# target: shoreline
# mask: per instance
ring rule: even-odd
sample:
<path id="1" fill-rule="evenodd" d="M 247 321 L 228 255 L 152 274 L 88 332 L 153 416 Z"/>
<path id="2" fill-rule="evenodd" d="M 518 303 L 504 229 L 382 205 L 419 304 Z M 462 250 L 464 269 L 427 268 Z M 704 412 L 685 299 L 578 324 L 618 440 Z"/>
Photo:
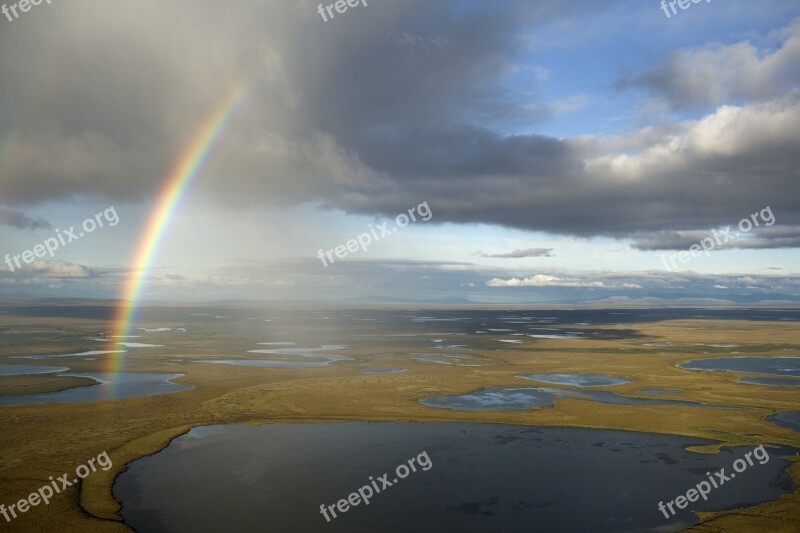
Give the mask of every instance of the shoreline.
<path id="1" fill-rule="evenodd" d="M 265 340 L 303 341 L 306 325 L 293 323 L 283 330 L 256 328 L 242 339 L 207 341 L 215 326 L 198 321 L 189 334 L 164 334 L 158 349 L 131 350 L 125 372 L 184 373 L 177 382 L 195 386 L 191 390 L 155 396 L 68 404 L 15 405 L 6 407 L 0 433 L 0 501 L 14 501 L 48 479 L 106 449 L 115 465 L 107 472 L 97 471 L 48 505 L 27 513 L 13 525 L 21 531 L 49 529 L 56 522 L 69 531 L 130 531 L 119 516 L 120 504 L 112 497 L 116 477 L 133 461 L 162 451 L 172 440 L 198 426 L 236 424 L 368 422 L 445 423 L 477 423 L 626 431 L 705 439 L 713 444 L 691 447 L 690 452 L 711 453 L 724 446 L 775 444 L 800 448 L 800 434 L 765 420 L 774 413 L 799 410 L 796 391 L 735 383 L 738 373 L 690 371 L 677 366 L 685 360 L 726 356 L 729 351 L 713 344 L 737 344 L 735 350 L 752 355 L 793 355 L 800 352 L 795 323 L 684 319 L 636 323 L 624 327 L 636 330 L 635 339 L 538 339 L 512 346 L 494 342 L 504 334 L 459 336 L 459 342 L 487 362 L 481 367 L 434 364 L 410 358 L 428 338 L 387 337 L 378 345 L 369 340 L 340 352 L 353 359 L 318 368 L 276 369 L 198 363 L 202 359 L 248 357 L 247 351 Z M 745 407 L 739 410 L 661 405 L 600 404 L 586 399 L 558 398 L 554 407 L 515 412 L 464 412 L 429 408 L 418 403 L 420 398 L 468 393 L 483 388 L 524 386 L 516 374 L 552 372 L 615 375 L 633 380 L 609 389 L 622 396 L 649 398 L 637 391 L 644 388 L 681 389 L 673 398 L 707 404 Z M 754 516 L 780 531 L 780 520 L 792 522 L 800 505 L 798 491 L 775 502 L 707 517 L 721 531 L 752 531 L 740 528 Z M 34 355 L 46 350 L 81 351 L 84 341 L 109 327 L 104 321 L 67 319 L 76 334 L 68 343 L 59 338 L 45 344 L 15 350 Z M 347 344 L 339 325 L 315 324 L 315 336 L 308 345 Z M 15 323 L 17 328 L 57 328 L 66 323 L 60 318 L 1 317 L 4 323 Z M 94 372 L 108 364 L 110 355 L 90 360 L 72 360 L 73 372 Z M 371 366 L 408 368 L 400 374 L 360 374 L 360 369 Z M 800 464 L 793 460 L 790 475 L 800 487 Z M 353 324 L 354 333 L 373 333 L 371 324 Z M 616 324 L 594 324 L 590 328 L 616 330 Z M 142 323 L 142 327 L 162 326 L 164 322 Z M 169 326 L 182 327 L 188 324 L 169 322 Z M 411 326 L 427 332 L 431 326 Z"/>
<path id="2" fill-rule="evenodd" d="M 256 426 L 270 424 L 341 424 L 346 423 L 457 424 L 508 425 L 543 428 L 559 428 L 604 431 L 615 431 L 674 437 L 697 438 L 712 441 L 708 444 L 687 446 L 683 449 L 694 453 L 717 454 L 722 448 L 742 446 L 753 443 L 722 441 L 717 438 L 707 437 L 691 434 L 612 428 L 599 426 L 570 426 L 555 424 L 546 425 L 484 421 L 441 420 L 431 419 L 422 420 L 397 417 L 393 419 L 382 419 L 347 417 L 334 420 L 308 418 L 267 419 L 217 424 L 202 424 L 171 429 L 137 439 L 138 443 L 154 440 L 162 444 L 153 451 L 126 461 L 118 471 L 111 469 L 115 472 L 110 484 L 103 483 L 102 487 L 109 504 L 113 502 L 115 509 L 112 516 L 109 512 L 89 509 L 84 502 L 84 491 L 82 486 L 80 501 L 81 509 L 95 519 L 123 525 L 128 531 L 135 531 L 127 526 L 119 513 L 123 504 L 113 497 L 113 490 L 118 477 L 128 470 L 128 465 L 135 461 L 158 454 L 167 448 L 177 439 L 188 434 L 195 428 L 215 426 L 241 425 Z M 800 443 L 782 443 L 780 445 L 795 448 L 795 455 L 784 455 L 778 456 L 789 462 L 785 470 L 794 482 L 795 486 L 794 492 L 782 494 L 779 498 L 748 506 L 727 510 L 704 512 L 695 512 L 701 522 L 681 531 L 694 531 L 708 526 L 715 521 L 744 516 L 779 520 L 779 518 L 757 512 L 762 506 L 769 507 L 785 500 L 800 503 Z M 779 445 L 774 442 L 762 443 L 766 446 Z M 165 439 L 163 432 L 171 435 Z M 779 529 L 769 529 L 769 531 L 782 531 Z M 119 451 L 115 450 L 112 455 Z"/>

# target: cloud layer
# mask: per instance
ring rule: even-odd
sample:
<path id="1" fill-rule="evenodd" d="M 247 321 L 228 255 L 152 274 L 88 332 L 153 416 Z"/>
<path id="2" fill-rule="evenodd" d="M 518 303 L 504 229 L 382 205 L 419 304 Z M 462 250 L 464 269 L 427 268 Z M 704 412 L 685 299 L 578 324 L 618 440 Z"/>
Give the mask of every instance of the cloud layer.
<path id="1" fill-rule="evenodd" d="M 518 64 L 518 55 L 530 45 L 526 37 L 548 23 L 597 10 L 596 2 L 506 1 L 501 10 L 487 2 L 461 9 L 455 0 L 377 4 L 326 24 L 317 19 L 313 2 L 253 2 L 220 18 L 214 2 L 103 2 L 79 1 L 49 8 L 0 34 L 0 114 L 0 151 L 14 156 L 3 185 L 3 203 L 11 204 L 88 196 L 137 201 L 154 194 L 204 116 L 234 84 L 246 79 L 251 86 L 247 103 L 196 186 L 198 191 L 228 208 L 256 203 L 317 203 L 354 213 L 390 215 L 425 199 L 437 211 L 437 222 L 486 223 L 565 235 L 628 238 L 643 232 L 688 231 L 718 227 L 769 204 L 786 227 L 800 226 L 797 170 L 800 166 L 800 22 L 795 21 L 758 42 L 746 40 L 731 45 L 711 44 L 677 53 L 658 66 L 624 79 L 619 85 L 643 87 L 675 106 L 720 105 L 700 119 L 657 125 L 615 137 L 593 136 L 563 139 L 533 134 L 502 134 L 496 126 L 514 121 L 537 122 L 551 102 L 509 89 L 503 81 L 522 67 L 535 70 L 539 81 L 549 78 L 533 66 Z M 798 237 L 793 228 L 775 245 L 784 246 Z M 29 46 L 32 33 L 38 36 L 37 47 Z M 15 51 L 27 49 L 25 62 Z"/>

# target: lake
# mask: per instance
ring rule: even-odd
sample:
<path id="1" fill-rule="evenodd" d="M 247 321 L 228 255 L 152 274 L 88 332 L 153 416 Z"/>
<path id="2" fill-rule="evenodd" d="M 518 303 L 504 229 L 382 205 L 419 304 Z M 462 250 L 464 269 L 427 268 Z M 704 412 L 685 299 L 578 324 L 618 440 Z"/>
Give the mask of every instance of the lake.
<path id="1" fill-rule="evenodd" d="M 158 395 L 189 390 L 194 387 L 170 381 L 184 375 L 182 374 L 120 372 L 119 373 L 69 373 L 64 376 L 85 377 L 95 380 L 98 384 L 81 387 L 77 387 L 55 392 L 15 396 L 0 396 L 0 405 L 13 405 L 55 403 L 73 403 L 114 399 L 122 399 Z"/>
<path id="2" fill-rule="evenodd" d="M 733 357 L 695 360 L 682 364 L 682 368 L 694 370 L 715 371 L 726 371 L 746 373 L 756 373 L 770 375 L 800 377 L 800 357 Z"/>
<path id="3" fill-rule="evenodd" d="M 201 426 L 174 440 L 165 450 L 134 462 L 117 479 L 112 492 L 121 503 L 125 523 L 140 532 L 251 531 L 352 532 L 485 532 L 489 531 L 608 532 L 653 530 L 676 531 L 698 522 L 688 508 L 668 520 L 657 508 L 659 501 L 670 501 L 707 478 L 703 473 L 727 467 L 755 446 L 725 449 L 718 455 L 690 453 L 684 447 L 709 443 L 701 439 L 619 431 L 481 424 L 318 423 L 300 424 Z M 757 463 L 710 494 L 708 501 L 691 504 L 695 510 L 718 510 L 773 500 L 795 488 L 779 455 L 790 450 L 769 449 L 770 460 L 764 465 Z M 369 505 L 360 504 L 326 523 L 319 506 L 333 504 L 386 473 L 391 486 L 373 496 Z M 425 452 L 433 465 L 426 471 L 419 469 L 396 482 L 396 466 Z"/>

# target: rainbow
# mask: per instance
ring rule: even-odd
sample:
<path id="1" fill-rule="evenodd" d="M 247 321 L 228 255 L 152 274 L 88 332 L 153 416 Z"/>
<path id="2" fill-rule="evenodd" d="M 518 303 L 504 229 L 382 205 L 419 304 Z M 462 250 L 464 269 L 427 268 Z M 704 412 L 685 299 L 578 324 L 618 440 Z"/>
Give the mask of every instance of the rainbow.
<path id="1" fill-rule="evenodd" d="M 167 178 L 136 247 L 131 271 L 124 285 L 122 297 L 115 314 L 112 343 L 124 341 L 124 337 L 129 335 L 137 316 L 137 312 L 147 280 L 147 276 L 159 250 L 170 223 L 186 191 L 196 176 L 200 174 L 226 130 L 231 118 L 245 99 L 249 83 L 240 83 L 234 86 L 206 118 L 194 135 Z M 117 372 L 121 369 L 125 359 L 125 352 L 109 354 L 106 372 Z"/>

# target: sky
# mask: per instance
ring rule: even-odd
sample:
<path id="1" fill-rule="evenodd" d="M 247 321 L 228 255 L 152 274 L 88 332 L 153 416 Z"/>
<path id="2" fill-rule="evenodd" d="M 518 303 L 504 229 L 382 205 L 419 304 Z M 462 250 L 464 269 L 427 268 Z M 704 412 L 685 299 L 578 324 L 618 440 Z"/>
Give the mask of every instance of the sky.
<path id="1" fill-rule="evenodd" d="M 588 302 L 800 302 L 800 5 L 794 0 L 701 2 L 672 10 L 656 1 L 368 0 L 324 20 L 316 2 L 302 0 L 168 1 L 75 0 L 41 5 L 0 18 L 0 256 L 0 299 L 121 298 L 132 278 L 143 278 L 143 301 L 306 300 L 550 304 Z M 234 91 L 239 97 L 166 221 L 152 262 L 143 265 L 136 257 L 169 179 L 206 121 Z M 73 226 L 76 236 L 87 218 L 104 224 L 69 243 L 63 232 Z M 23 252 L 60 238 L 58 249 L 38 257 Z M 417 219 L 400 228 L 396 217 L 414 208 Z M 373 241 L 361 248 L 351 241 L 364 233 Z"/>

